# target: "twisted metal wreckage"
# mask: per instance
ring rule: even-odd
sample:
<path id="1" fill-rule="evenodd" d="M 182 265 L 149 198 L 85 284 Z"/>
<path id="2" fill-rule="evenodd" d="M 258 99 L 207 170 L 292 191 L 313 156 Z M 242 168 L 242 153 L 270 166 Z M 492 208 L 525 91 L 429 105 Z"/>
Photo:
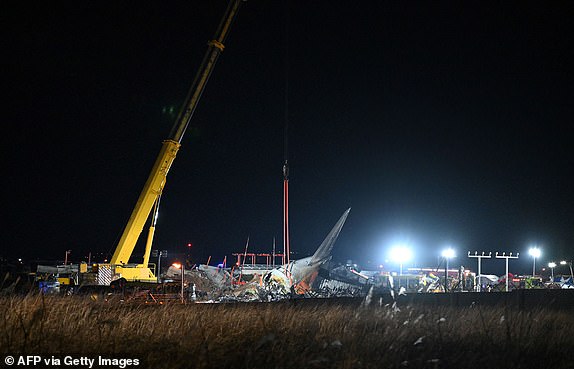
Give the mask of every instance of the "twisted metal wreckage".
<path id="1" fill-rule="evenodd" d="M 274 301 L 298 296 L 317 297 L 346 296 L 354 296 L 360 294 L 364 289 L 364 283 L 356 283 L 331 278 L 327 267 L 332 257 L 331 253 L 334 245 L 350 212 L 350 207 L 342 215 L 312 256 L 292 261 L 276 267 L 267 268 L 263 267 L 258 269 L 251 265 L 240 265 L 233 269 L 229 269 L 201 264 L 196 268 L 184 271 L 184 279 L 189 297 L 200 301 L 209 302 L 238 301 Z M 182 270 L 170 265 L 164 277 L 169 280 L 181 280 Z"/>

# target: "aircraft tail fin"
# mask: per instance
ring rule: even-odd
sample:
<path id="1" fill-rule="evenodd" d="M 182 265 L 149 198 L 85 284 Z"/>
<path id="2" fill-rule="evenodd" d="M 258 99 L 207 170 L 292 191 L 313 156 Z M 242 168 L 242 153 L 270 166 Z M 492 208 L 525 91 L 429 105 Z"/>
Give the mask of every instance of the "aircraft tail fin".
<path id="1" fill-rule="evenodd" d="M 331 230 L 314 254 L 311 259 L 310 264 L 314 264 L 320 262 L 322 262 L 329 258 L 334 245 L 345 222 L 351 209 L 352 208 L 348 208 L 343 214 L 335 225 Z"/>

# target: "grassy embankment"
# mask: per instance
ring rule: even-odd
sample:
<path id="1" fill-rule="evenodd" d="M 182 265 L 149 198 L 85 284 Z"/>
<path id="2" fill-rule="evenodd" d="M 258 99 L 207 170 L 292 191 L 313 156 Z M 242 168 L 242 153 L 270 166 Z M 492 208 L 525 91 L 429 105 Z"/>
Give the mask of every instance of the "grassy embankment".
<path id="1" fill-rule="evenodd" d="M 374 303 L 364 308 L 355 303 L 336 303 L 319 300 L 273 303 L 139 305 L 97 302 L 77 297 L 0 297 L 0 352 L 5 355 L 18 353 L 39 354 L 114 354 L 118 357 L 137 357 L 149 368 L 212 368 L 459 368 L 574 368 L 572 354 L 574 347 L 574 316 L 565 312 L 533 311 L 515 311 L 504 308 L 429 308 L 380 306 Z"/>

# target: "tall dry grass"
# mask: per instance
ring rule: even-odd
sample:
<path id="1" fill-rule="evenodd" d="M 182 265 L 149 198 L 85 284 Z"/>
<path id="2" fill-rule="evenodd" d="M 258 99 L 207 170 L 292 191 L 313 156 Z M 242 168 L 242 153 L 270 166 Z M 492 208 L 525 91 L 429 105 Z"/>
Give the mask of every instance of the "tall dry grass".
<path id="1" fill-rule="evenodd" d="M 372 304 L 366 307 L 354 302 L 342 302 L 331 300 L 303 300 L 275 303 L 133 305 L 129 304 L 97 302 L 79 297 L 14 296 L 0 298 L 0 350 L 2 354 L 114 354 L 119 357 L 138 357 L 147 367 L 162 368 L 443 368 L 572 368 L 574 321 L 572 314 L 540 310 L 527 312 L 501 308 L 419 308 L 411 306 L 401 308 Z"/>

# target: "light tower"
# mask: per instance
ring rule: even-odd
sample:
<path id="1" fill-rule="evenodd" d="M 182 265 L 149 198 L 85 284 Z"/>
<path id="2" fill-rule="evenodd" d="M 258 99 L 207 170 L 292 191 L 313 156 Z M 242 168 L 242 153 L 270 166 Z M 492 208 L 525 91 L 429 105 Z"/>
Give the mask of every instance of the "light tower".
<path id="1" fill-rule="evenodd" d="M 572 280 L 570 281 L 574 281 L 574 274 L 572 266 L 572 261 L 570 260 L 571 261 L 562 260 L 561 262 L 560 260 L 560 265 L 569 265 L 571 276 Z"/>
<path id="2" fill-rule="evenodd" d="M 456 255 L 455 251 L 451 248 L 450 248 L 443 250 L 442 255 L 445 259 L 445 279 L 444 286 L 445 292 L 448 292 L 448 267 L 449 259 L 454 258 Z"/>
<path id="3" fill-rule="evenodd" d="M 185 278 L 184 280 L 185 272 L 185 267 L 184 263 L 183 263 L 176 262 L 172 264 L 172 268 L 173 267 L 181 270 L 181 303 L 183 304 L 185 303 L 184 290 L 184 284 Z"/>
<path id="4" fill-rule="evenodd" d="M 541 250 L 537 247 L 533 247 L 529 249 L 529 253 L 533 258 L 533 269 L 532 276 L 534 277 L 536 274 L 536 258 L 539 258 L 541 255 Z"/>
<path id="5" fill-rule="evenodd" d="M 412 256 L 412 254 L 411 250 L 407 246 L 399 245 L 394 247 L 391 251 L 391 257 L 393 261 L 399 263 L 399 275 L 402 275 L 403 267 L 403 263 L 410 260 Z"/>
<path id="6" fill-rule="evenodd" d="M 558 265 L 554 262 L 550 262 L 549 261 L 548 266 L 551 270 L 551 283 L 554 283 L 554 268 Z"/>

